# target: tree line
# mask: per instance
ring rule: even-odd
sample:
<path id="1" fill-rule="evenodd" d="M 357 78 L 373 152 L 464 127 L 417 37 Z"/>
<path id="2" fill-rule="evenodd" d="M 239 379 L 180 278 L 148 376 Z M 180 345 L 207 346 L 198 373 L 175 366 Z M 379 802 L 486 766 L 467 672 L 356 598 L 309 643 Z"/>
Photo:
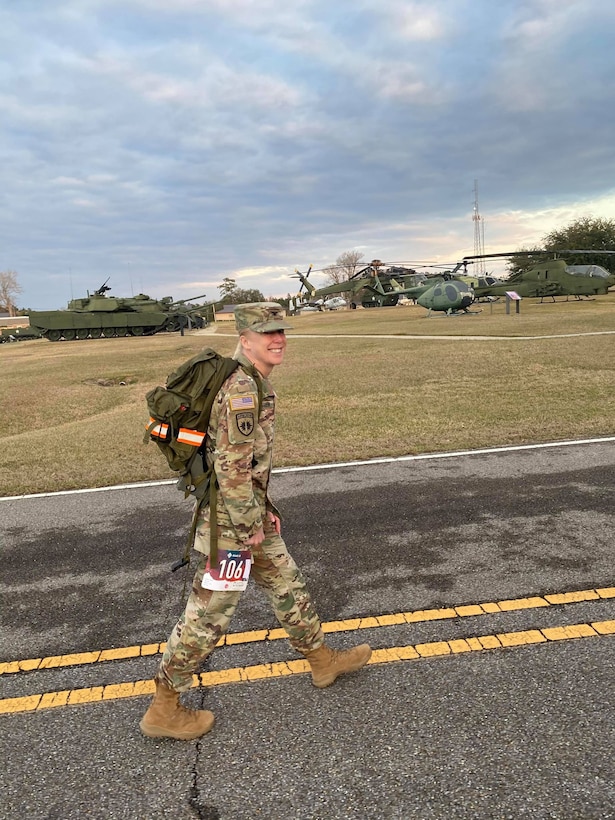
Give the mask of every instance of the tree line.
<path id="1" fill-rule="evenodd" d="M 545 259 L 538 251 L 579 250 L 615 251 L 615 220 L 590 217 L 582 217 L 563 228 L 554 230 L 544 236 L 539 245 L 529 248 L 521 248 L 523 255 L 511 257 L 508 263 L 508 269 L 510 275 L 527 270 Z M 596 265 L 612 270 L 608 255 L 583 253 L 578 255 L 566 254 L 566 261 L 570 264 Z"/>

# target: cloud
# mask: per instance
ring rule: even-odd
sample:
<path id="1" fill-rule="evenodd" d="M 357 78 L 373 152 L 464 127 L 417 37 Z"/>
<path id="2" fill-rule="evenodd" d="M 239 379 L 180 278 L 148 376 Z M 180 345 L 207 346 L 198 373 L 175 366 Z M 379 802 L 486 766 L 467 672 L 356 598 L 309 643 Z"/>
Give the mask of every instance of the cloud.
<path id="1" fill-rule="evenodd" d="M 453 17 L 444 13 L 445 4 L 410 2 L 406 0 L 389 0 L 385 5 L 375 2 L 370 4 L 374 12 L 383 14 L 389 37 L 398 38 L 410 43 L 423 42 L 435 44 L 441 41 L 449 34 Z"/>
<path id="2" fill-rule="evenodd" d="M 615 25 L 615 10 L 608 4 L 601 5 L 570 0 L 559 2 L 555 0 L 534 0 L 520 4 L 501 36 L 502 57 L 494 75 L 492 89 L 501 88 L 498 96 L 501 103 L 514 112 L 548 112 L 575 116 L 579 94 L 604 102 L 605 95 L 609 94 L 611 73 L 605 62 L 589 55 L 589 50 L 600 52 L 605 47 L 604 34 Z"/>
<path id="3" fill-rule="evenodd" d="M 429 2 L 358 0 L 297 0 L 291 3 L 214 0 L 63 0 L 55 5 L 5 4 L 0 10 L 0 105 L 4 114 L 0 148 L 4 158 L 0 267 L 18 270 L 24 305 L 57 308 L 69 299 L 69 270 L 74 290 L 90 290 L 110 275 L 114 293 L 127 294 L 132 287 L 156 295 L 191 295 L 194 282 L 213 293 L 226 275 L 265 292 L 286 293 L 284 276 L 298 266 L 330 264 L 342 251 L 359 246 L 370 259 L 454 259 L 473 250 L 473 182 L 478 179 L 488 247 L 530 244 L 570 214 L 610 215 L 615 147 L 612 140 L 615 9 L 600 1 L 525 0 L 515 4 L 496 4 L 487 0 L 436 0 Z"/>

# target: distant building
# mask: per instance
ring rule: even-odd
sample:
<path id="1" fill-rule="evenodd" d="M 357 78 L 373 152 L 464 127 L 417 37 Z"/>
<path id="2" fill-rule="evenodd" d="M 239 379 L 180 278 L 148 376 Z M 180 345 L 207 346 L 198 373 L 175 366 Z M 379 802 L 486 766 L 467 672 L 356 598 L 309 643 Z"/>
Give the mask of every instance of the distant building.
<path id="1" fill-rule="evenodd" d="M 12 316 L 5 310 L 0 310 L 0 327 L 27 327 L 29 324 L 29 316 Z"/>
<path id="2" fill-rule="evenodd" d="M 234 321 L 234 313 L 235 305 L 225 305 L 215 312 L 215 322 L 227 322 Z"/>

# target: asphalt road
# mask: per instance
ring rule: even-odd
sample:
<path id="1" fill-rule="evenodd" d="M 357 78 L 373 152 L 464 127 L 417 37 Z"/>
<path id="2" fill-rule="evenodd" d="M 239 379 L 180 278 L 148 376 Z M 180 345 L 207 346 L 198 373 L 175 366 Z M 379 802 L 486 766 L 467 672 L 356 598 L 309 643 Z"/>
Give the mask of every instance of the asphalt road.
<path id="1" fill-rule="evenodd" d="M 142 738 L 137 725 L 149 698 L 136 696 L 0 714 L 1 779 L 0 818 L 199 818 L 205 820 L 264 818 L 615 818 L 615 639 L 588 626 L 587 638 L 560 628 L 578 624 L 607 624 L 615 619 L 614 508 L 615 442 L 589 444 L 280 473 L 274 475 L 273 494 L 283 511 L 286 543 L 306 574 L 323 621 L 377 617 L 332 633 L 329 642 L 339 648 L 368 640 L 380 653 L 380 661 L 324 690 L 315 690 L 304 673 L 192 689 L 186 700 L 212 708 L 218 720 L 211 735 L 188 743 Z M 181 551 L 191 511 L 171 484 L 0 501 L 0 528 L 3 558 L 0 652 L 0 705 L 43 693 L 103 687 L 151 678 L 159 657 L 154 654 L 99 663 L 72 663 L 15 671 L 13 661 L 152 645 L 165 640 L 181 609 L 182 580 L 168 570 Z M 285 640 L 257 640 L 218 648 L 204 668 L 211 673 L 296 658 Z M 249 586 L 232 623 L 233 633 L 277 627 L 259 592 Z M 496 635 L 535 636 L 500 648 L 487 648 Z M 410 660 L 397 660 L 393 647 L 436 647 L 409 654 Z M 428 610 L 396 623 L 381 616 Z M 582 590 L 584 601 L 564 594 Z"/>

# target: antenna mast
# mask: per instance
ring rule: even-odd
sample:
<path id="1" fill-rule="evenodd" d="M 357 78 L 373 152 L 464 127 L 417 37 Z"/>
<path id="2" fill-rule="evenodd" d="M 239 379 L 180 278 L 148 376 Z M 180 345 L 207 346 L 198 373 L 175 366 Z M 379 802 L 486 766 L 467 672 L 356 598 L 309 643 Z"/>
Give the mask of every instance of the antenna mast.
<path id="1" fill-rule="evenodd" d="M 474 202 L 472 219 L 474 223 L 474 256 L 482 256 L 484 253 L 484 221 L 480 215 L 478 203 L 478 184 L 476 179 L 474 182 Z M 478 268 L 477 272 L 480 276 L 485 274 L 485 263 L 484 259 L 479 259 L 475 261 Z"/>

